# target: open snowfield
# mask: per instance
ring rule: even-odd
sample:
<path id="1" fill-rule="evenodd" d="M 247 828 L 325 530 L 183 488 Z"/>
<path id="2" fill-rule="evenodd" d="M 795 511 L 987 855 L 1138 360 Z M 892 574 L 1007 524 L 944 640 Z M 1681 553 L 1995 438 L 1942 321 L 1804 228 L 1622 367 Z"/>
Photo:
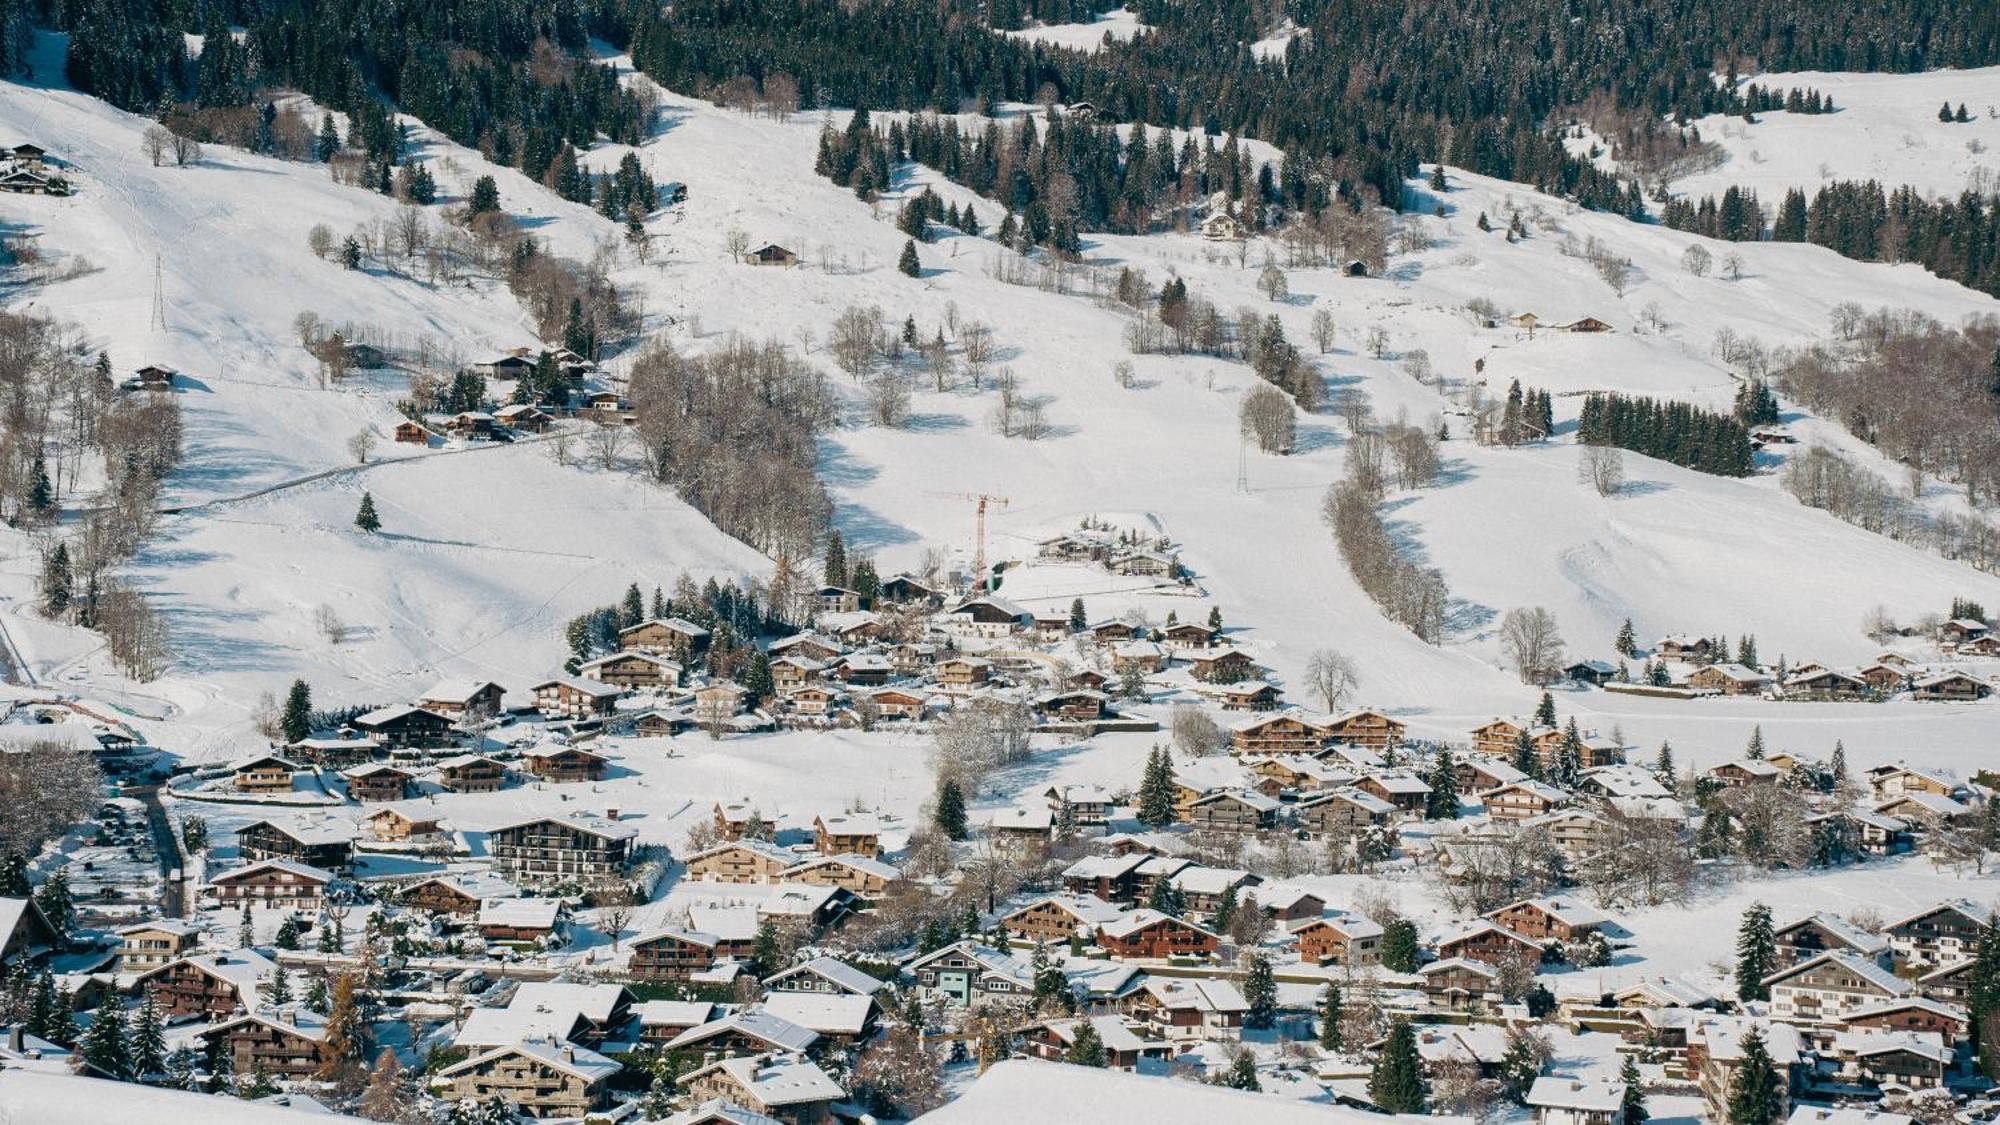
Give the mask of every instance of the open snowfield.
<path id="1" fill-rule="evenodd" d="M 1352 652 L 1362 667 L 1358 702 L 1399 712 L 1422 734 L 1457 736 L 1479 718 L 1524 710 L 1534 696 L 1502 668 L 1492 626 L 1508 607 L 1550 605 L 1578 657 L 1606 655 L 1619 620 L 1631 615 L 1643 639 L 1664 631 L 1755 632 L 1767 657 L 1851 662 L 1873 654 L 1858 622 L 1877 603 L 1905 615 L 1939 611 L 1957 594 L 2000 605 L 2000 582 L 1800 508 L 1768 475 L 1730 482 L 1627 458 L 1635 489 L 1606 501 L 1575 480 L 1573 447 L 1510 451 L 1472 446 L 1454 409 L 1476 377 L 1495 395 L 1512 379 L 1554 391 L 1560 431 L 1588 390 L 1624 390 L 1726 405 L 1736 382 L 1708 353 L 1720 327 L 1781 346 L 1820 334 L 1834 303 L 1919 305 L 1950 321 L 1996 302 L 1916 269 L 1852 263 L 1812 246 L 1743 245 L 1743 279 L 1689 277 L 1676 263 L 1692 236 L 1580 211 L 1512 185 L 1454 173 L 1443 217 L 1420 217 L 1431 248 L 1395 257 L 1387 277 L 1351 280 L 1330 269 L 1288 270 L 1291 296 L 1273 305 L 1253 285 L 1266 253 L 1181 235 L 1091 238 L 1093 261 L 1142 269 L 1156 285 L 1175 273 L 1220 307 L 1275 312 L 1304 347 L 1315 308 L 1332 311 L 1342 338 L 1319 362 L 1331 385 L 1360 386 L 1381 418 L 1444 419 L 1455 431 L 1439 488 L 1392 498 L 1392 522 L 1444 572 L 1456 600 L 1451 642 L 1431 648 L 1384 620 L 1348 577 L 1318 514 L 1323 489 L 1340 475 L 1346 426 L 1328 413 L 1302 419 L 1295 456 L 1246 456 L 1247 492 L 1238 491 L 1237 401 L 1254 378 L 1244 365 L 1201 357 L 1128 356 L 1121 314 L 1088 297 L 1007 285 L 987 275 L 995 244 L 954 234 L 923 248 L 923 279 L 897 274 L 893 198 L 874 208 L 810 172 L 818 115 L 757 120 L 668 93 L 659 132 L 638 151 L 657 179 L 685 182 L 690 200 L 650 221 L 657 253 L 647 265 L 622 252 L 614 276 L 642 293 L 650 326 L 695 350 L 736 332 L 800 343 L 854 402 L 853 422 L 825 440 L 822 463 L 846 538 L 892 573 L 936 545 L 971 554 L 973 490 L 1009 497 L 989 518 L 989 551 L 1004 560 L 1089 514 L 1171 535 L 1199 577 L 1195 597 L 1121 589 L 1100 572 L 1042 575 L 1016 593 L 1033 609 L 1085 596 L 1095 615 L 1223 610 L 1238 639 L 1284 680 L 1319 646 Z M 169 518 L 131 571 L 164 605 L 184 655 L 167 680 L 137 688 L 112 683 L 86 635 L 31 622 L 24 605 L 35 556 L 18 538 L 4 551 L 9 629 L 45 680 L 172 718 L 162 737 L 203 758 L 240 749 L 254 695 L 306 675 L 328 703 L 383 702 L 445 675 L 482 675 L 519 687 L 556 668 L 564 617 L 614 598 L 626 583 L 761 573 L 769 562 L 726 538 L 663 490 L 524 445 L 459 453 L 435 452 Z M 449 339 L 468 360 L 533 338 L 519 306 L 495 286 L 439 290 L 409 279 L 353 273 L 311 256 L 303 232 L 315 220 L 343 230 L 389 213 L 382 197 L 331 183 L 324 171 L 217 149 L 196 169 L 150 168 L 138 151 L 143 121 L 66 91 L 0 85 L 0 132 L 58 139 L 82 186 L 72 199 L 7 198 L 0 217 L 34 227 L 46 252 L 88 257 L 103 270 L 23 297 L 84 325 L 124 369 L 159 358 L 199 379 L 187 392 L 189 466 L 172 499 L 217 500 L 348 465 L 347 435 L 394 421 L 392 386 L 322 389 L 290 326 L 299 311 Z M 991 431 L 992 389 L 918 390 L 908 430 L 870 428 L 822 341 L 843 308 L 871 304 L 931 335 L 950 309 L 995 327 L 1002 363 L 1047 404 L 1050 436 L 1031 443 Z M 1730 755 L 1754 721 L 1787 728 L 1804 750 L 1845 737 L 1853 753 L 1968 755 L 2000 733 L 1991 708 L 1781 706 L 1751 701 L 1672 703 L 1585 694 L 1565 702 L 1638 740 L 1672 737 L 1692 755 Z M 618 234 L 614 225 L 418 127 L 413 134 L 450 197 L 490 170 L 505 204 L 563 254 L 582 257 Z M 1477 296 L 1554 323 L 1594 314 L 1619 330 L 1595 336 L 1478 327 L 1462 306 Z M 1566 239 L 1599 238 L 1634 262 L 1633 283 L 1621 296 L 1563 250 Z M 799 251 L 800 268 L 760 271 L 728 260 L 730 231 Z M 388 533 L 366 538 L 349 527 L 361 488 L 375 493 Z M 1518 208 L 1531 234 L 1518 245 L 1474 226 L 1482 211 L 1499 227 Z M 319 604 L 333 605 L 354 636 L 333 646 L 312 622 Z M 1419 385 L 1400 365 L 1414 348 L 1428 352 L 1443 384 Z M 148 329 L 156 256 L 169 300 L 166 330 Z M 1362 347 L 1373 325 L 1390 333 L 1382 358 Z M 1110 370 L 1129 357 L 1139 385 L 1118 387 Z M 608 168 L 627 150 L 601 145 L 586 162 Z M 1846 443 L 1812 419 L 1800 431 Z M 1003 216 L 980 201 L 989 231 Z"/>
<path id="2" fill-rule="evenodd" d="M 1703 139 L 1720 144 L 1728 158 L 1721 166 L 1674 182 L 1674 191 L 1692 196 L 1718 194 L 1732 184 L 1752 188 L 1773 208 L 1788 187 L 1811 192 L 1831 180 L 1877 180 L 1888 188 L 1907 183 L 1928 194 L 1953 195 L 1976 185 L 1989 193 L 2000 180 L 2000 67 L 1965 70 L 1944 70 L 1915 74 L 1868 74 L 1809 72 L 1761 74 L 1746 80 L 1776 91 L 1811 88 L 1833 97 L 1838 113 L 1815 115 L 1778 112 L 1759 115 L 1754 125 L 1738 117 L 1710 116 L 1695 121 Z M 1971 120 L 1965 123 L 1937 121 L 1939 106 L 1947 102 L 1955 109 L 1963 103 Z"/>
<path id="3" fill-rule="evenodd" d="M 1034 43 L 1089 52 L 1100 50 L 1107 35 L 1115 41 L 1127 41 L 1146 28 L 1135 13 L 1126 8 L 1121 7 L 1103 13 L 1094 20 L 1083 23 L 1042 25 L 1004 33 L 1010 36 Z"/>

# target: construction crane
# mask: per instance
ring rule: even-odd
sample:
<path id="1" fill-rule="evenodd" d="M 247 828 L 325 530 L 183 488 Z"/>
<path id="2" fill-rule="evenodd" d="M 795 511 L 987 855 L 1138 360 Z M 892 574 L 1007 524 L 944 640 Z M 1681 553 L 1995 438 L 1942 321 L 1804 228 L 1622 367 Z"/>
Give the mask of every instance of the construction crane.
<path id="1" fill-rule="evenodd" d="M 1005 507 L 1010 503 L 1009 498 L 993 494 L 958 492 L 954 493 L 934 492 L 928 495 L 972 502 L 976 504 L 975 552 L 974 575 L 976 586 L 983 589 L 985 584 L 986 564 L 986 523 L 987 511 L 990 504 Z"/>

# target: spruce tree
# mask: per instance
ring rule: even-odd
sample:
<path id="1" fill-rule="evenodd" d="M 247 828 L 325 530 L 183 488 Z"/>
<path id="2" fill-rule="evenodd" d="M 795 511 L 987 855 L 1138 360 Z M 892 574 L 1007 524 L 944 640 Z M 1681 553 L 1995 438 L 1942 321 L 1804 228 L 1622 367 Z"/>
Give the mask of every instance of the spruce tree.
<path id="1" fill-rule="evenodd" d="M 1428 185 L 1433 191 L 1442 192 L 1447 191 L 1447 184 L 1443 164 L 1436 164 Z"/>
<path id="2" fill-rule="evenodd" d="M 1542 775 L 1540 756 L 1528 732 L 1524 729 L 1517 736 L 1512 763 L 1515 769 L 1531 778 L 1539 779 Z"/>
<path id="3" fill-rule="evenodd" d="M 350 236 L 344 240 L 341 248 L 340 259 L 344 268 L 351 271 L 360 270 L 362 263 L 362 246 L 354 236 Z"/>
<path id="4" fill-rule="evenodd" d="M 75 920 L 74 902 L 66 869 L 58 867 L 44 882 L 34 895 L 34 901 L 59 938 L 67 938 Z"/>
<path id="5" fill-rule="evenodd" d="M 1218 932 L 1226 931 L 1236 916 L 1239 909 L 1236 883 L 1230 883 L 1225 889 L 1210 920 L 1210 928 Z"/>
<path id="6" fill-rule="evenodd" d="M 1185 913 L 1186 906 L 1184 894 L 1172 882 L 1170 878 L 1160 877 L 1155 882 L 1146 904 L 1147 908 L 1168 915 L 1177 917 Z"/>
<path id="7" fill-rule="evenodd" d="M 1367 1088 L 1371 1099 L 1384 1112 L 1395 1114 L 1421 1114 L 1425 1112 L 1425 1089 L 1414 1031 L 1407 1019 L 1399 1019 L 1393 1025 L 1371 1073 Z"/>
<path id="8" fill-rule="evenodd" d="M 490 175 L 480 177 L 475 183 L 469 199 L 469 210 L 473 216 L 500 211 L 500 200 L 497 184 Z"/>
<path id="9" fill-rule="evenodd" d="M 1552 728 L 1557 725 L 1558 719 L 1556 708 L 1551 693 L 1545 690 L 1541 695 L 1534 717 L 1535 723 L 1539 726 Z"/>
<path id="10" fill-rule="evenodd" d="M 1762 1032 L 1754 1027 L 1740 1040 L 1741 1058 L 1730 1084 L 1726 1108 L 1728 1125 L 1774 1125 L 1782 1119 L 1782 1104 L 1785 1093 L 1784 1083 L 1770 1055 Z"/>
<path id="11" fill-rule="evenodd" d="M 1380 961 L 1383 968 L 1391 972 L 1407 974 L 1416 972 L 1419 967 L 1421 951 L 1416 924 L 1407 918 L 1395 918 L 1385 924 L 1380 946 Z"/>
<path id="12" fill-rule="evenodd" d="M 1646 1108 L 1643 1086 L 1635 1055 L 1627 1054 L 1621 1066 L 1619 1078 L 1624 1087 L 1621 1103 L 1625 1125 L 1642 1125 L 1650 1116 Z"/>
<path id="13" fill-rule="evenodd" d="M 354 520 L 355 526 L 366 532 L 374 533 L 382 527 L 372 499 L 372 493 L 364 491 Z"/>
<path id="14" fill-rule="evenodd" d="M 1319 1013 L 1318 1043 L 1323 1049 L 1330 1052 L 1343 1050 L 1342 1019 L 1342 996 L 1338 982 L 1329 982 L 1322 995 Z"/>
<path id="15" fill-rule="evenodd" d="M 52 481 L 48 472 L 45 458 L 37 457 L 32 466 L 30 482 L 26 500 L 27 507 L 38 517 L 47 517 L 55 513 L 57 501 Z"/>
<path id="16" fill-rule="evenodd" d="M 98 1008 L 79 1048 L 84 1063 L 105 1077 L 124 1079 L 130 1074 L 130 1060 L 122 1008 L 112 999 Z"/>
<path id="17" fill-rule="evenodd" d="M 1141 824 L 1156 830 L 1168 827 L 1175 821 L 1175 783 L 1169 752 L 1163 746 L 1155 746 L 1149 756 L 1140 787 L 1137 816 Z"/>
<path id="18" fill-rule="evenodd" d="M 324 163 L 330 161 L 341 149 L 339 134 L 331 114 L 323 114 L 316 143 L 314 155 L 318 161 Z"/>
<path id="19" fill-rule="evenodd" d="M 58 541 L 44 558 L 40 586 L 45 612 L 51 617 L 60 616 L 70 608 L 73 600 L 73 577 L 69 552 L 65 542 Z"/>
<path id="20" fill-rule="evenodd" d="M 963 791 L 958 780 L 947 778 L 939 788 L 933 819 L 935 826 L 951 840 L 957 841 L 966 839 L 968 832 L 966 803 Z"/>
<path id="21" fill-rule="evenodd" d="M 23 898 L 30 896 L 33 892 L 28 876 L 28 867 L 26 859 L 19 852 L 13 852 L 0 859 L 0 897 Z"/>
<path id="22" fill-rule="evenodd" d="M 296 743 L 311 736 L 312 700 L 310 685 L 304 679 L 295 679 L 289 690 L 281 713 L 280 726 L 283 739 L 288 743 Z"/>
<path id="23" fill-rule="evenodd" d="M 1498 1067 L 1499 1078 L 1507 1097 L 1517 1104 L 1525 1104 L 1526 1096 L 1540 1072 L 1540 1063 L 1537 1057 L 1534 1042 L 1525 1034 L 1510 1035 L 1507 1048 Z"/>
<path id="24" fill-rule="evenodd" d="M 916 250 L 914 241 L 907 241 L 899 258 L 897 266 L 898 270 L 905 275 L 914 278 L 920 277 L 922 269 Z"/>
<path id="25" fill-rule="evenodd" d="M 1079 597 L 1073 600 L 1069 612 L 1069 625 L 1072 632 L 1082 632 L 1088 625 L 1088 620 L 1083 599 Z"/>
<path id="26" fill-rule="evenodd" d="M 1437 754 L 1427 780 L 1431 790 L 1426 799 L 1425 818 L 1435 820 L 1457 819 L 1459 813 L 1459 797 L 1453 756 L 1449 748 L 1441 748 Z"/>
<path id="27" fill-rule="evenodd" d="M 1072 1065 L 1099 1068 L 1107 1067 L 1109 1061 L 1106 1049 L 1101 1037 L 1089 1019 L 1080 1019 L 1076 1023 L 1072 1042 L 1065 1052 L 1063 1061 Z"/>
<path id="28" fill-rule="evenodd" d="M 158 1007 L 149 989 L 131 1022 L 128 1035 L 131 1073 L 137 1080 L 167 1072 L 167 1053 L 164 1044 L 161 1015 Z"/>
<path id="29" fill-rule="evenodd" d="M 1737 945 L 1737 961 L 1735 976 L 1738 998 L 1745 1001 L 1769 999 L 1769 991 L 1764 981 L 1776 968 L 1776 947 L 1770 907 L 1758 901 L 1747 909 L 1741 920 Z"/>
<path id="30" fill-rule="evenodd" d="M 1671 791 L 1677 790 L 1678 784 L 1677 775 L 1671 746 L 1669 742 L 1663 741 L 1657 754 L 1653 769 L 1654 776 L 1662 786 Z"/>
<path id="31" fill-rule="evenodd" d="M 1248 957 L 1242 992 L 1248 1004 L 1243 1020 L 1244 1027 L 1250 1029 L 1268 1029 L 1275 1023 L 1277 1010 L 1277 988 L 1274 972 L 1269 958 L 1260 952 L 1252 952 Z"/>
<path id="32" fill-rule="evenodd" d="M 1764 760 L 1767 754 L 1760 724 L 1755 726 L 1746 747 L 1745 756 L 1751 760 Z"/>
<path id="33" fill-rule="evenodd" d="M 1995 1018 L 2000 1015 L 2000 913 L 1990 915 L 1974 946 L 1972 965 L 1967 975 L 1966 1002 L 1971 1025 L 1976 1032 L 1975 1053 L 1982 1073 L 1991 1078 L 2000 1072 L 2000 1019 Z"/>
<path id="34" fill-rule="evenodd" d="M 1613 645 L 1620 656 L 1629 659 L 1637 657 L 1636 639 L 1631 618 L 1626 618 L 1621 625 Z"/>
<path id="35" fill-rule="evenodd" d="M 839 531 L 836 529 L 830 532 L 824 553 L 823 580 L 826 585 L 846 588 L 849 580 L 848 567 L 844 543 Z"/>

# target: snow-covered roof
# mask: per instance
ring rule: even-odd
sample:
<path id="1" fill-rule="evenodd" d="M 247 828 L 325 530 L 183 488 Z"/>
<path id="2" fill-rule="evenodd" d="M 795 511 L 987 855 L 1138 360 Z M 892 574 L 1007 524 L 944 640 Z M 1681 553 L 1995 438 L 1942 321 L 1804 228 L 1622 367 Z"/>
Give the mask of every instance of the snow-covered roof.
<path id="1" fill-rule="evenodd" d="M 1778 984 L 1824 965 L 1832 965 L 1863 980 L 1888 996 L 1899 997 L 1915 992 L 1915 987 L 1910 982 L 1881 967 L 1877 962 L 1843 951 L 1829 951 L 1768 975 L 1763 982 L 1768 985 Z"/>
<path id="2" fill-rule="evenodd" d="M 761 1004 L 763 1010 L 790 1023 L 823 1035 L 857 1036 L 864 1030 L 875 1007 L 873 997 L 848 993 L 828 993 L 793 991 L 778 991 L 767 994 Z"/>
<path id="3" fill-rule="evenodd" d="M 564 903 L 559 899 L 514 897 L 487 900 L 481 903 L 476 922 L 482 926 L 499 926 L 532 929 L 553 929 L 560 917 Z"/>
<path id="4" fill-rule="evenodd" d="M 769 985 L 781 979 L 797 975 L 812 975 L 824 979 L 849 992 L 871 996 L 887 987 L 887 982 L 833 957 L 819 956 L 766 978 L 765 983 Z"/>
<path id="5" fill-rule="evenodd" d="M 830 865 L 842 867 L 887 881 L 892 881 L 902 876 L 901 869 L 891 864 L 856 853 L 839 853 L 839 854 L 808 857 L 781 872 L 781 877 L 790 878 L 809 870 Z"/>
<path id="6" fill-rule="evenodd" d="M 725 1072 L 758 1103 L 770 1108 L 841 1099 L 846 1096 L 845 1090 L 814 1063 L 804 1058 L 793 1055 L 759 1055 L 721 1060 L 682 1076 L 683 1083 L 714 1068 Z"/>
<path id="7" fill-rule="evenodd" d="M 501 685 L 488 681 L 446 679 L 438 682 L 417 697 L 418 702 L 441 703 L 462 706 L 469 704 L 474 698 L 490 689 L 499 689 Z"/>
<path id="8" fill-rule="evenodd" d="M 321 884 L 330 883 L 335 877 L 334 873 L 305 863 L 281 859 L 272 859 L 252 862 L 217 873 L 210 878 L 209 885 L 215 886 L 267 871 L 280 872 Z"/>
<path id="9" fill-rule="evenodd" d="M 712 1018 L 716 1005 L 708 1001 L 692 1000 L 651 1000 L 634 1006 L 633 1011 L 642 1026 L 693 1027 L 709 1022 Z"/>
<path id="10" fill-rule="evenodd" d="M 1619 1082 L 1604 1080 L 1587 1080 L 1549 1075 L 1536 1077 L 1526 1097 L 1526 1104 L 1537 1109 L 1562 1109 L 1609 1113 L 1618 1113 L 1625 1093 L 1625 1085 Z"/>
<path id="11" fill-rule="evenodd" d="M 166 1088 L 40 1071 L 11 1065 L 0 1071 L 0 1102 L 12 1120 L 24 1122 L 139 1121 L 152 1125 L 336 1125 L 363 1120 L 345 1115 L 316 1112 Z"/>
<path id="12" fill-rule="evenodd" d="M 609 1079 L 623 1069 L 623 1064 L 583 1047 L 571 1043 L 546 1040 L 532 1040 L 496 1047 L 438 1072 L 441 1077 L 450 1077 L 473 1069 L 489 1061 L 517 1053 L 530 1057 L 546 1065 L 568 1072 L 590 1083 Z"/>
<path id="13" fill-rule="evenodd" d="M 770 1010 L 751 1008 L 725 1015 L 684 1031 L 667 1044 L 665 1050 L 672 1051 L 697 1047 L 702 1043 L 719 1035 L 741 1035 L 767 1043 L 776 1048 L 793 1051 L 804 1051 L 819 1040 L 818 1033 L 782 1017 Z"/>
<path id="14" fill-rule="evenodd" d="M 1232 1013 L 1248 1011 L 1249 1003 L 1235 983 L 1220 979 L 1189 979 L 1149 977 L 1141 985 L 1145 992 L 1161 1005 L 1170 1008 L 1186 1008 L 1219 1013 Z"/>
<path id="15" fill-rule="evenodd" d="M 990 829 L 1017 831 L 1045 831 L 1051 828 L 1055 819 L 1055 813 L 1045 806 L 1024 808 L 1018 807 L 994 810 L 986 817 L 986 824 Z"/>
<path id="16" fill-rule="evenodd" d="M 1816 926 L 1858 953 L 1871 957 L 1889 949 L 1889 943 L 1884 936 L 1871 932 L 1852 922 L 1831 912 L 1821 911 L 1806 916 L 1779 928 L 1776 932 L 1779 936 L 1809 924 Z"/>

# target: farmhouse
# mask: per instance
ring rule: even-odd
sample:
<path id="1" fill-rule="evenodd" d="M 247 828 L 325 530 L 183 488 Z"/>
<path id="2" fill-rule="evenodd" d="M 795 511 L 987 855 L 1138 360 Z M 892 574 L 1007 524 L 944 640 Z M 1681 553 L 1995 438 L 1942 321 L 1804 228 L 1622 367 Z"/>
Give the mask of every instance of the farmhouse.
<path id="1" fill-rule="evenodd" d="M 650 653 L 635 651 L 621 651 L 581 664 L 578 669 L 581 676 L 623 689 L 654 688 L 670 688 L 679 686 L 684 675 L 684 669 L 679 663 Z"/>
<path id="2" fill-rule="evenodd" d="M 699 653 L 707 644 L 710 634 L 707 629 L 679 617 L 650 619 L 619 630 L 618 638 L 622 650 L 655 654 L 685 660 Z"/>
<path id="3" fill-rule="evenodd" d="M 579 720 L 598 718 L 610 715 L 618 698 L 624 694 L 624 688 L 596 680 L 562 676 L 545 681 L 532 687 L 537 710 L 547 718 Z"/>
<path id="4" fill-rule="evenodd" d="M 438 762 L 439 780 L 445 789 L 458 793 L 489 792 L 496 791 L 503 787 L 507 772 L 504 764 L 493 758 L 475 754 L 465 754 L 446 759 Z"/>
<path id="5" fill-rule="evenodd" d="M 446 745 L 452 737 L 452 720 L 440 714 L 412 705 L 392 705 L 357 717 L 350 722 L 353 727 L 390 748 L 428 749 Z"/>
<path id="6" fill-rule="evenodd" d="M 528 772 L 546 781 L 564 783 L 601 780 L 606 772 L 607 758 L 579 747 L 544 744 L 529 750 L 524 759 Z"/>
<path id="7" fill-rule="evenodd" d="M 416 706 L 469 726 L 495 715 L 501 710 L 505 689 L 496 683 L 485 681 L 446 680 L 434 685 L 415 700 Z"/>

